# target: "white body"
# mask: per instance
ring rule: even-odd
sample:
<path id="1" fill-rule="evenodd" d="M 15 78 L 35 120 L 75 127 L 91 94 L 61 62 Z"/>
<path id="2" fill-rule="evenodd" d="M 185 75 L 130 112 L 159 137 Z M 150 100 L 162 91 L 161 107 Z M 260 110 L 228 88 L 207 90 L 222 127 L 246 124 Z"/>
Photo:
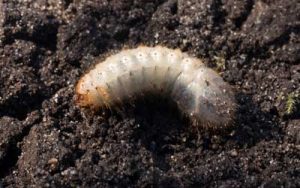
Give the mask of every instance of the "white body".
<path id="1" fill-rule="evenodd" d="M 205 66 L 200 59 L 189 57 L 187 54 L 180 51 L 159 46 L 155 47 L 139 47 L 135 49 L 124 50 L 117 54 L 110 56 L 104 61 L 99 63 L 89 72 L 82 77 L 77 85 L 76 90 L 79 105 L 95 108 L 103 108 L 112 106 L 120 102 L 145 93 L 151 93 L 167 95 L 173 99 L 177 104 L 179 109 L 185 114 L 192 117 L 198 122 L 204 125 L 217 125 L 219 126 L 231 124 L 235 111 L 236 105 L 233 93 L 229 85 L 215 72 Z"/>

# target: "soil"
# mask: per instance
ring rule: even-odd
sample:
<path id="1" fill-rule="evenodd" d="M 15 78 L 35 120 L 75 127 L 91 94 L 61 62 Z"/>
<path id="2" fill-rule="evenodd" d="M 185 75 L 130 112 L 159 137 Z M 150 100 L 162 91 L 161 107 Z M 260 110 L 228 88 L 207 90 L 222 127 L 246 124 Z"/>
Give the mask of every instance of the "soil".
<path id="1" fill-rule="evenodd" d="M 9 187 L 300 187 L 300 101 L 299 97 L 300 87 L 300 0 L 247 0 L 243 1 L 227 0 L 152 0 L 81 0 L 29 0 L 25 1 L 11 0 L 0 0 L 0 186 Z M 231 130 L 218 133 L 196 129 L 172 112 L 167 103 L 160 105 L 151 102 L 139 103 L 133 109 L 127 108 L 120 114 L 92 114 L 77 107 L 74 102 L 74 86 L 79 78 L 94 63 L 94 59 L 98 57 L 102 58 L 125 47 L 134 47 L 142 44 L 152 46 L 159 44 L 172 48 L 178 48 L 194 56 L 204 59 L 207 66 L 218 70 L 221 76 L 234 87 L 239 107 L 235 124 Z M 289 104 L 292 110 L 286 111 Z"/>

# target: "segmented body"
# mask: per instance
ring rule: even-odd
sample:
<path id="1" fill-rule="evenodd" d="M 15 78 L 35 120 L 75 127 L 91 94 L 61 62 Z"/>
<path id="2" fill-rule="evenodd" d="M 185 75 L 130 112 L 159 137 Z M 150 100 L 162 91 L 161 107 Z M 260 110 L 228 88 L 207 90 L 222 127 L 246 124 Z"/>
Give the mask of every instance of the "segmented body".
<path id="1" fill-rule="evenodd" d="M 205 66 L 200 59 L 194 58 L 178 50 L 169 49 L 165 47 L 158 46 L 154 47 L 146 47 L 142 46 L 135 49 L 124 50 L 117 54 L 110 56 L 104 61 L 99 63 L 91 70 L 80 79 L 76 87 L 77 103 L 83 107 L 89 107 L 94 109 L 110 107 L 116 104 L 131 98 L 147 93 L 153 93 L 170 97 L 177 104 L 180 111 L 190 117 L 200 125 L 209 126 L 215 128 L 220 128 L 231 124 L 235 114 L 236 104 L 233 93 L 230 86 L 215 72 L 211 69 Z"/>

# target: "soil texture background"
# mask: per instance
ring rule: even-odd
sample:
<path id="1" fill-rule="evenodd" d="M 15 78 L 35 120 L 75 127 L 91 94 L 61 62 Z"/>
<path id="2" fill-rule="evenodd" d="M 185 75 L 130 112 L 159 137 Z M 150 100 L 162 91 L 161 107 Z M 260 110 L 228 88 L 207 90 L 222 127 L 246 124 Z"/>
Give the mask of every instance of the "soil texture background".
<path id="1" fill-rule="evenodd" d="M 0 0 L 0 186 L 9 187 L 259 187 L 300 187 L 300 15 L 300 4 L 299 0 L 170 0 L 26 0 Z M 239 106 L 235 125 L 231 130 L 217 133 L 196 130 L 174 113 L 167 104 L 151 101 L 137 103 L 134 108 L 126 108 L 122 114 L 92 114 L 79 109 L 74 102 L 74 87 L 78 79 L 93 65 L 96 58 L 103 58 L 126 47 L 135 47 L 142 44 L 151 46 L 162 45 L 172 48 L 178 48 L 194 56 L 204 59 L 207 66 L 219 71 L 222 77 L 233 86 Z"/>

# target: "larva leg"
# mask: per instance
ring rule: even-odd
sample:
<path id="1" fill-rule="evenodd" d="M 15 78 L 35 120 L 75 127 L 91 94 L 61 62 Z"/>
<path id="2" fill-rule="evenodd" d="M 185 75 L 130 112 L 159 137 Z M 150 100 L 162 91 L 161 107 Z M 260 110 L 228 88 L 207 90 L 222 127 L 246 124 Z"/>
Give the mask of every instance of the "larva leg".
<path id="1" fill-rule="evenodd" d="M 96 90 L 98 94 L 100 97 L 98 99 L 99 104 L 101 100 L 102 108 L 104 107 L 106 109 L 110 109 L 110 100 L 106 97 L 107 93 L 107 90 L 102 89 L 104 88 L 96 87 Z M 96 101 L 92 101 L 90 102 L 94 102 Z"/>
<path id="2" fill-rule="evenodd" d="M 144 86 L 145 91 L 143 92 L 149 92 L 151 93 L 156 92 L 156 88 L 154 84 L 155 80 L 153 76 L 156 74 L 155 71 L 155 67 L 145 67 L 144 70 L 145 81 Z"/>
<path id="3" fill-rule="evenodd" d="M 119 82 L 121 82 L 122 87 L 125 92 L 121 95 L 125 96 L 123 98 L 127 100 L 128 99 L 133 99 L 138 92 L 136 91 L 138 86 L 136 86 L 134 81 L 135 77 L 134 79 L 135 74 L 126 73 L 120 76 L 119 77 Z"/>
<path id="4" fill-rule="evenodd" d="M 166 90 L 169 96 L 172 96 L 172 93 L 174 89 L 175 85 L 176 82 L 178 78 L 182 73 L 183 72 L 179 69 L 170 67 L 167 72 L 168 73 L 165 78 L 165 82 L 164 86 L 166 87 Z"/>
<path id="5" fill-rule="evenodd" d="M 192 117 L 195 112 L 196 101 L 194 100 L 196 99 L 194 93 L 183 84 L 177 84 L 177 87 L 173 95 L 174 100 L 178 106 L 178 108 L 182 111 L 187 115 Z"/>
<path id="6" fill-rule="evenodd" d="M 156 79 L 154 81 L 157 85 L 158 89 L 158 93 L 159 92 L 163 95 L 168 94 L 170 89 L 169 84 L 170 86 L 170 81 L 171 83 L 173 79 L 174 81 L 174 73 L 176 72 L 170 72 L 174 70 L 170 68 L 172 67 L 166 66 L 161 66 L 156 72 Z"/>
<path id="7" fill-rule="evenodd" d="M 141 82 L 142 78 L 141 79 L 142 75 L 142 71 L 138 69 L 139 70 L 131 71 L 129 72 L 129 76 L 131 84 L 131 88 L 134 92 L 133 96 L 139 96 L 143 89 L 143 83 Z"/>
<path id="8" fill-rule="evenodd" d="M 124 95 L 125 91 L 119 78 L 118 76 L 114 81 L 111 82 L 111 85 L 115 101 L 116 104 L 118 105 L 122 105 L 124 98 L 123 93 Z"/>

